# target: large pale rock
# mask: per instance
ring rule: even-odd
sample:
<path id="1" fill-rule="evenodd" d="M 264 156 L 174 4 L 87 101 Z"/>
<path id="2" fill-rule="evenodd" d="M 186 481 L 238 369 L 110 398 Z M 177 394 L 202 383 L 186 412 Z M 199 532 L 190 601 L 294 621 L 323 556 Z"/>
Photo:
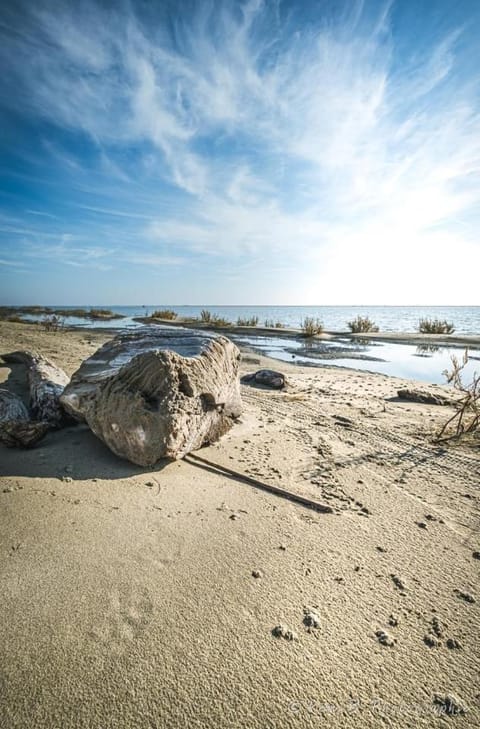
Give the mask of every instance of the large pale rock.
<path id="1" fill-rule="evenodd" d="M 188 330 L 171 330 L 149 327 L 127 334 L 123 334 L 108 342 L 82 364 L 61 396 L 62 406 L 72 415 L 87 422 L 94 433 L 105 442 L 114 453 L 140 465 L 152 465 L 162 457 L 179 458 L 209 442 L 213 442 L 229 429 L 242 411 L 238 374 L 240 354 L 236 346 L 226 338 Z"/>

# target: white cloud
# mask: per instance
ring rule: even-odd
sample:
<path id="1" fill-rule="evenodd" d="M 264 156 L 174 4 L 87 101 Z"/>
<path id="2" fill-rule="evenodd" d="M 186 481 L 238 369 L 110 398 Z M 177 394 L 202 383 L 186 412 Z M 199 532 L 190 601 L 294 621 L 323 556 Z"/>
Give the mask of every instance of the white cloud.
<path id="1" fill-rule="evenodd" d="M 459 82 L 461 29 L 454 28 L 422 51 L 399 58 L 387 2 L 374 18 L 366 18 L 363 2 L 349 3 L 337 22 L 298 25 L 278 4 L 254 0 L 246 3 L 197 4 L 194 14 L 177 18 L 172 38 L 164 25 L 148 24 L 125 4 L 114 14 L 99 4 L 63 4 L 55 14 L 48 6 L 30 12 L 24 35 L 9 42 L 4 52 L 15 59 L 14 79 L 29 93 L 12 97 L 12 104 L 23 104 L 27 98 L 31 111 L 65 127 L 87 133 L 99 148 L 101 170 L 132 190 L 128 211 L 92 204 L 84 208 L 117 217 L 138 218 L 138 236 L 145 249 L 132 262 L 176 264 L 180 254 L 191 252 L 207 256 L 289 261 L 300 277 L 317 276 L 331 292 L 328 282 L 350 271 L 350 284 L 356 292 L 355 274 L 366 261 L 386 278 L 393 259 L 406 251 L 417 263 L 396 263 L 416 288 L 436 297 L 446 282 L 452 248 L 469 257 L 471 268 L 480 267 L 479 249 L 460 223 L 478 201 L 480 189 L 480 117 L 469 78 Z M 146 145 L 138 157 L 139 175 L 153 170 L 179 192 L 177 204 L 158 213 L 153 190 L 150 204 L 136 208 L 131 164 L 126 170 L 115 149 Z M 50 152 L 74 172 L 80 163 L 48 141 Z M 387 301 L 391 289 L 370 275 L 371 296 Z M 306 289 L 299 287 L 296 300 L 301 301 Z M 454 291 L 462 296 L 461 276 Z"/>

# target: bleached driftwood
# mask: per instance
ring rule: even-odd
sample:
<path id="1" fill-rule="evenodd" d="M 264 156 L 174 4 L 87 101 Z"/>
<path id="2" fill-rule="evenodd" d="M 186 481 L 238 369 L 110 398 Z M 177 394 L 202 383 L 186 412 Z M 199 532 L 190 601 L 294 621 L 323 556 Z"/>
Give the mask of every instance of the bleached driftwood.
<path id="1" fill-rule="evenodd" d="M 18 396 L 6 389 L 1 388 L 0 391 L 0 442 L 10 447 L 19 446 L 27 447 L 32 445 L 42 438 L 49 428 L 48 423 L 32 421 L 30 418 L 29 412 L 22 401 Z"/>
<path id="2" fill-rule="evenodd" d="M 6 364 L 20 364 L 26 366 L 28 383 L 30 392 L 30 406 L 34 420 L 46 422 L 52 427 L 59 427 L 64 419 L 64 415 L 59 398 L 69 381 L 67 374 L 49 360 L 41 355 L 33 352 L 25 351 L 18 351 L 1 356 Z"/>
<path id="3" fill-rule="evenodd" d="M 230 428 L 242 411 L 238 373 L 240 354 L 236 346 L 228 339 L 196 331 L 163 329 L 159 327 L 149 327 L 129 334 L 123 334 L 108 342 L 82 364 L 61 396 L 62 406 L 73 416 L 86 421 L 94 433 L 105 442 L 114 453 L 140 465 L 151 465 L 161 458 L 166 457 L 177 459 L 209 442 L 213 442 Z"/>

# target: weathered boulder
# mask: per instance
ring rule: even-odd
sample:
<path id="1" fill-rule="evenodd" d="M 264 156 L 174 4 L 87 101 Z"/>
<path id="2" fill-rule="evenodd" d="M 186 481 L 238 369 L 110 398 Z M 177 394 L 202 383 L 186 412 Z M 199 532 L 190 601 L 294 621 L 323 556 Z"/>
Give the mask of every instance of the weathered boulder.
<path id="1" fill-rule="evenodd" d="M 256 384 L 275 389 L 281 389 L 285 387 L 286 383 L 285 377 L 282 373 L 268 369 L 261 369 L 254 373 L 247 374 L 242 378 L 242 382 L 249 384 Z"/>
<path id="2" fill-rule="evenodd" d="M 48 423 L 52 427 L 60 427 L 65 415 L 60 404 L 59 398 L 70 379 L 65 372 L 59 368 L 52 362 L 38 353 L 26 351 L 17 351 L 12 353 L 1 355 L 6 364 L 19 364 L 25 366 L 30 392 L 30 406 L 34 419 L 40 421 Z"/>
<path id="3" fill-rule="evenodd" d="M 49 428 L 48 423 L 31 421 L 28 411 L 21 399 L 16 395 L 3 387 L 0 391 L 0 442 L 10 447 L 27 447 L 34 444 L 43 437 Z"/>
<path id="4" fill-rule="evenodd" d="M 165 457 L 177 459 L 209 442 L 213 442 L 229 429 L 242 411 L 238 374 L 240 352 L 228 338 L 187 330 L 149 327 L 134 332 L 120 335 L 108 342 L 82 364 L 61 396 L 62 406 L 73 416 L 86 421 L 92 430 L 116 454 L 140 465 L 150 465 Z"/>

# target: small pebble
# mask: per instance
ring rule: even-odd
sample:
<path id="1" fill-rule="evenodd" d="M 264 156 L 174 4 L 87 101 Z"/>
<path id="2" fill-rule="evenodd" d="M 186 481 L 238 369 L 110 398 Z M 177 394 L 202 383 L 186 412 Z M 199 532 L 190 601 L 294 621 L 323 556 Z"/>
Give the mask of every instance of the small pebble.
<path id="1" fill-rule="evenodd" d="M 399 619 L 396 615 L 392 614 L 390 614 L 388 621 L 390 626 L 395 627 L 397 627 L 399 623 Z"/>
<path id="2" fill-rule="evenodd" d="M 472 604 L 476 602 L 475 598 L 474 597 L 471 593 L 465 591 L 455 590 L 454 591 L 458 596 L 459 597 L 465 601 Z"/>
<path id="3" fill-rule="evenodd" d="M 472 557 L 477 560 L 480 560 L 480 551 L 473 551 L 472 553 Z"/>
<path id="4" fill-rule="evenodd" d="M 312 628 L 320 628 L 320 619 L 316 611 L 312 609 L 308 608 L 304 608 L 304 615 L 303 622 L 307 627 Z"/>
<path id="5" fill-rule="evenodd" d="M 433 704 L 438 708 L 439 712 L 448 716 L 463 715 L 467 712 L 467 708 L 459 698 L 452 694 L 440 695 L 442 694 L 434 694 Z"/>
<path id="6" fill-rule="evenodd" d="M 9 486 L 3 489 L 3 493 L 12 493 L 14 491 L 13 487 Z"/>
<path id="7" fill-rule="evenodd" d="M 393 647 L 396 641 L 389 633 L 383 630 L 377 630 L 375 634 L 378 640 L 381 644 L 389 647 Z"/>
<path id="8" fill-rule="evenodd" d="M 396 575 L 392 573 L 390 576 L 391 576 L 392 580 L 397 588 L 402 591 L 406 589 L 404 584 L 400 578 Z"/>
<path id="9" fill-rule="evenodd" d="M 417 526 L 422 529 L 427 529 L 427 524 L 424 522 L 416 522 Z"/>
<path id="10" fill-rule="evenodd" d="M 281 624 L 279 624 L 272 629 L 272 634 L 274 637 L 283 638 L 288 641 L 292 641 L 296 639 L 296 634 L 292 631 Z"/>
<path id="11" fill-rule="evenodd" d="M 437 637 L 432 634 L 426 634 L 423 639 L 425 644 L 429 646 L 430 647 L 439 647 L 441 644 Z"/>
<path id="12" fill-rule="evenodd" d="M 460 649 L 463 647 L 462 646 L 460 642 L 453 638 L 448 638 L 446 642 L 447 649 L 448 648 L 452 650 L 453 649 Z"/>
<path id="13" fill-rule="evenodd" d="M 251 573 L 253 577 L 258 579 L 259 578 L 263 577 L 263 574 L 261 570 L 254 569 Z"/>

